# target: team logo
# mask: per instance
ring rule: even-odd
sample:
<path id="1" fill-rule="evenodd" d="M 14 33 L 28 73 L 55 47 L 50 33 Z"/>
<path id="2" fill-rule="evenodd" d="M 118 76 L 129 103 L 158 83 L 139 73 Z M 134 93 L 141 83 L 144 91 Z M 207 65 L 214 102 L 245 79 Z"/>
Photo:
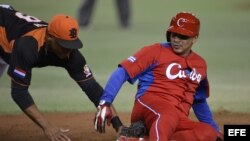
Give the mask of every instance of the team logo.
<path id="1" fill-rule="evenodd" d="M 185 78 L 189 77 L 192 81 L 197 81 L 199 83 L 201 80 L 202 75 L 197 72 L 195 68 L 193 68 L 191 72 L 183 69 L 181 65 L 177 63 L 171 63 L 167 68 L 166 70 L 166 74 L 167 78 L 172 80 L 178 78 Z M 175 70 L 176 70 L 177 68 L 177 71 L 172 71 Z M 173 73 L 174 72 L 176 73 Z"/>
<path id="2" fill-rule="evenodd" d="M 181 18 L 177 20 L 177 26 L 182 27 L 183 27 L 185 22 L 187 22 L 187 19 L 183 18 Z"/>
<path id="3" fill-rule="evenodd" d="M 92 74 L 88 66 L 86 64 L 83 69 L 85 70 L 83 71 L 86 77 L 90 76 Z"/>
<path id="4" fill-rule="evenodd" d="M 76 28 L 72 28 L 71 30 L 70 28 L 70 35 L 69 33 L 70 38 L 76 38 L 77 36 L 77 29 Z"/>

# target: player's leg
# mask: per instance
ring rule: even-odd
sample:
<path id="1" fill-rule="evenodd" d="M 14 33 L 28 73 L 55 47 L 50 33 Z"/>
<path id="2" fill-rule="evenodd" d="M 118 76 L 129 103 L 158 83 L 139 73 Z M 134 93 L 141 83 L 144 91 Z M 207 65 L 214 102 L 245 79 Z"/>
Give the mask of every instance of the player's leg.
<path id="1" fill-rule="evenodd" d="M 176 117 L 167 115 L 161 114 L 160 118 L 155 121 L 152 125 L 149 131 L 149 137 L 151 140 L 158 141 L 169 141 L 169 140 L 173 133 L 174 135 L 175 127 L 178 126 L 178 121 Z"/>
<path id="2" fill-rule="evenodd" d="M 84 27 L 88 26 L 91 20 L 93 12 L 93 10 L 95 6 L 96 0 L 84 0 L 84 1 L 79 9 L 78 16 L 78 21 L 79 25 Z"/>
<path id="3" fill-rule="evenodd" d="M 126 28 L 130 26 L 130 0 L 116 0 L 117 7 L 119 19 L 120 23 L 123 28 Z"/>
<path id="4" fill-rule="evenodd" d="M 143 95 L 140 99 L 136 100 L 132 114 L 131 118 L 131 122 L 135 122 L 139 120 L 143 120 L 145 122 L 146 126 L 149 131 L 149 136 L 150 140 L 157 141 L 159 140 L 164 141 L 169 141 L 170 138 L 178 125 L 179 119 L 177 109 L 171 105 L 167 104 L 164 100 L 149 96 L 148 96 Z"/>
<path id="5" fill-rule="evenodd" d="M 0 78 L 2 76 L 6 69 L 8 65 L 0 56 Z"/>
<path id="6" fill-rule="evenodd" d="M 181 120 L 179 125 L 171 139 L 177 141 L 188 141 L 192 140 L 193 141 L 216 141 L 217 136 L 216 132 L 213 127 L 208 124 L 200 122 L 191 121 L 190 119 L 186 120 Z"/>

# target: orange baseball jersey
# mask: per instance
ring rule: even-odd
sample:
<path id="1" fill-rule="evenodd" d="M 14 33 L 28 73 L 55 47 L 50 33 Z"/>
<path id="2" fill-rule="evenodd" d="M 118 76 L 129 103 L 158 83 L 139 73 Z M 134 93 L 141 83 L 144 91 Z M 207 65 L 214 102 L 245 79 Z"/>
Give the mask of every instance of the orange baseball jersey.
<path id="1" fill-rule="evenodd" d="M 0 46 L 2 47 L 5 52 L 10 53 L 12 52 L 13 44 L 15 39 L 26 35 L 26 36 L 30 35 L 36 38 L 39 43 L 39 47 L 41 47 L 44 41 L 45 33 L 45 28 L 43 27 L 47 27 L 47 23 L 33 16 L 27 15 L 23 13 L 17 11 L 12 8 L 7 6 L 8 5 L 0 5 Z"/>
<path id="2" fill-rule="evenodd" d="M 71 77 L 77 82 L 86 80 L 92 77 L 92 73 L 90 69 L 86 63 L 84 56 L 77 49 L 73 49 L 68 59 L 60 59 L 57 55 L 52 52 L 47 51 L 45 47 L 45 40 L 47 29 L 48 23 L 45 22 L 33 16 L 28 15 L 15 10 L 11 7 L 7 5 L 0 5 L 0 55 L 9 65 L 8 74 L 12 79 L 12 80 L 21 85 L 26 86 L 30 85 L 32 70 L 32 68 L 37 67 L 53 66 L 62 67 L 66 69 Z M 46 46 L 49 48 L 49 45 Z"/>

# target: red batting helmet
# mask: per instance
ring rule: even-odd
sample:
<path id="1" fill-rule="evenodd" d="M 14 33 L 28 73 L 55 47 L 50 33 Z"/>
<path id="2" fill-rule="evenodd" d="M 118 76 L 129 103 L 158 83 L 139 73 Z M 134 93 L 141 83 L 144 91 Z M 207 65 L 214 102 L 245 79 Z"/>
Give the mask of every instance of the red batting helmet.
<path id="1" fill-rule="evenodd" d="M 167 41 L 170 41 L 170 33 L 172 32 L 187 36 L 192 37 L 199 35 L 200 23 L 199 19 L 193 14 L 189 12 L 180 12 L 175 16 L 173 17 L 170 23 L 170 25 L 167 30 Z"/>

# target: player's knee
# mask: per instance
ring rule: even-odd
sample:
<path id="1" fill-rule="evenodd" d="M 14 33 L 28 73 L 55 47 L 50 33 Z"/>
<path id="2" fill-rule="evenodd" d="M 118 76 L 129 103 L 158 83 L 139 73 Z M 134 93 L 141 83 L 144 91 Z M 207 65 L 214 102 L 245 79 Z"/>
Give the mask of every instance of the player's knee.
<path id="1" fill-rule="evenodd" d="M 199 131 L 198 130 L 198 134 L 197 132 L 196 135 L 199 141 L 216 141 L 217 135 L 216 131 L 215 130 L 212 126 L 204 124 L 201 128 L 203 129 Z M 200 133 L 200 131 L 204 132 L 202 133 Z"/>

